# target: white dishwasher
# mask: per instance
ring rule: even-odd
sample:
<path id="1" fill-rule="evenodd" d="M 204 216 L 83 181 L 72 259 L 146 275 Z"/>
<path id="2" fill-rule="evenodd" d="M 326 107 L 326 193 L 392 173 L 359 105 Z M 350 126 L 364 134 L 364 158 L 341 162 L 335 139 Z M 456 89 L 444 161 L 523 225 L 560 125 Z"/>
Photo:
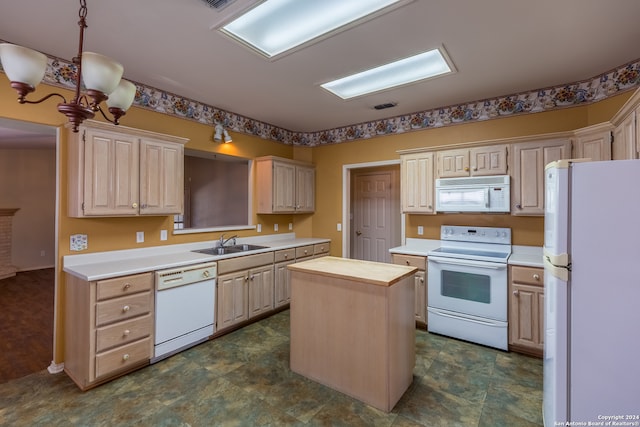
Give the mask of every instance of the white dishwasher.
<path id="1" fill-rule="evenodd" d="M 214 333 L 215 313 L 215 294 L 217 267 L 217 263 L 213 262 L 159 271 L 156 272 L 155 338 L 155 349 L 151 364 L 161 360 L 187 348 L 207 340 Z"/>

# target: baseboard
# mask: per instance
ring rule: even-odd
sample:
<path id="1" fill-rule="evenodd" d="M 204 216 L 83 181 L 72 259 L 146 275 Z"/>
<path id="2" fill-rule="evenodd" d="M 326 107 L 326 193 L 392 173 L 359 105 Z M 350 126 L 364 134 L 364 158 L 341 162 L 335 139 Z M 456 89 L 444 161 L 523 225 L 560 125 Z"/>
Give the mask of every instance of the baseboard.
<path id="1" fill-rule="evenodd" d="M 22 268 L 17 271 L 18 272 L 25 272 L 39 270 L 54 268 L 56 266 L 53 264 L 51 265 L 38 266 L 32 267 Z"/>
<path id="2" fill-rule="evenodd" d="M 62 363 L 56 364 L 53 360 L 47 369 L 50 374 L 56 374 L 61 373 L 64 369 L 64 363 Z"/>

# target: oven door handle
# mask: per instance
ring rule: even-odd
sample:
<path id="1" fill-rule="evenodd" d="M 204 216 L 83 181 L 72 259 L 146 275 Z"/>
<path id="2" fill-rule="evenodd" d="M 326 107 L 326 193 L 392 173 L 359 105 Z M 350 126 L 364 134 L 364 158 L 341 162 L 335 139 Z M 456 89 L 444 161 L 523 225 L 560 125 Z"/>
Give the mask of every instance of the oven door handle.
<path id="1" fill-rule="evenodd" d="M 506 263 L 497 263 L 485 262 L 483 261 L 454 259 L 440 257 L 428 256 L 428 262 L 440 263 L 441 264 L 455 265 L 475 267 L 499 270 L 506 269 Z"/>
<path id="2" fill-rule="evenodd" d="M 455 315 L 450 314 L 444 311 L 432 307 L 428 307 L 428 311 L 432 313 L 437 315 L 454 319 L 458 320 L 462 320 L 487 326 L 498 327 L 506 327 L 506 322 L 494 321 L 488 319 L 480 320 L 475 318 L 471 318 L 467 316 Z"/>

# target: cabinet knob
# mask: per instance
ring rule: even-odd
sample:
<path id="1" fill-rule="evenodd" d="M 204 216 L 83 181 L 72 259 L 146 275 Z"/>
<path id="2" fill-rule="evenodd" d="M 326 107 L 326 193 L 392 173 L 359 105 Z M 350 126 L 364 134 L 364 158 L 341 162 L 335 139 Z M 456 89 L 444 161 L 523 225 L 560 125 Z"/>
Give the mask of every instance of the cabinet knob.
<path id="1" fill-rule="evenodd" d="M 408 260 L 405 261 L 408 266 L 410 265 L 410 261 Z"/>
<path id="2" fill-rule="evenodd" d="M 131 286 L 130 283 L 125 283 L 123 287 L 123 291 L 125 291 L 129 290 Z"/>
<path id="3" fill-rule="evenodd" d="M 284 254 L 284 258 L 287 259 L 288 258 L 288 254 Z"/>
<path id="4" fill-rule="evenodd" d="M 132 204 L 132 208 L 136 209 L 137 207 L 138 209 L 138 203 L 133 202 L 135 203 Z"/>
<path id="5" fill-rule="evenodd" d="M 209 271 L 207 270 L 206 269 L 203 273 L 203 277 L 208 278 L 210 275 Z"/>
<path id="6" fill-rule="evenodd" d="M 534 274 L 533 277 L 535 280 L 539 280 L 540 278 L 541 277 L 537 274 Z"/>
<path id="7" fill-rule="evenodd" d="M 420 282 L 423 283 L 424 283 L 425 279 L 424 278 L 420 278 Z"/>
<path id="8" fill-rule="evenodd" d="M 432 205 L 428 205 L 428 209 L 432 209 Z"/>
<path id="9" fill-rule="evenodd" d="M 360 231 L 356 231 L 356 235 L 359 236 L 363 233 Z"/>
<path id="10" fill-rule="evenodd" d="M 519 291 L 518 290 L 514 290 L 513 293 L 514 296 L 518 296 L 519 295 Z"/>
<path id="11" fill-rule="evenodd" d="M 473 171 L 477 171 L 478 169 L 475 165 L 472 169 Z"/>
<path id="12" fill-rule="evenodd" d="M 122 311 L 124 312 L 128 312 L 130 310 L 130 306 L 126 305 L 124 307 L 123 305 Z"/>
<path id="13" fill-rule="evenodd" d="M 469 171 L 469 167 L 464 167 L 464 171 Z"/>
<path id="14" fill-rule="evenodd" d="M 130 357 L 129 354 L 124 354 L 122 357 L 123 361 L 127 361 Z"/>
<path id="15" fill-rule="evenodd" d="M 250 278 L 251 281 L 253 281 L 255 276 L 253 275 L 251 275 Z"/>
<path id="16" fill-rule="evenodd" d="M 123 331 L 123 336 L 125 337 L 129 335 L 130 334 L 130 330 L 127 329 Z"/>
<path id="17" fill-rule="evenodd" d="M 522 209 L 521 203 L 520 205 L 519 203 L 514 206 L 518 209 Z"/>

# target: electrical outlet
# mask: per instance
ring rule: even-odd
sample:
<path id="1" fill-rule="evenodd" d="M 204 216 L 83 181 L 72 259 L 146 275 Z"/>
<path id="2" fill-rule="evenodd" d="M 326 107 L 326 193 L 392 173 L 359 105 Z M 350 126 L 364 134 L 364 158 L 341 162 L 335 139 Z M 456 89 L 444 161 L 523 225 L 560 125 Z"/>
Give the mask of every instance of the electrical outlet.
<path id="1" fill-rule="evenodd" d="M 418 226 L 418 232 L 417 230 L 418 235 L 423 235 L 424 233 L 424 227 L 422 226 Z"/>
<path id="2" fill-rule="evenodd" d="M 137 243 L 141 243 L 144 242 L 144 232 L 140 231 L 138 232 L 136 232 L 136 241 Z"/>
<path id="3" fill-rule="evenodd" d="M 274 224 L 274 231 L 277 232 L 279 228 L 278 224 Z"/>
<path id="4" fill-rule="evenodd" d="M 160 233 L 160 240 L 162 241 L 166 241 L 168 237 L 167 234 L 167 230 L 161 230 Z"/>
<path id="5" fill-rule="evenodd" d="M 337 231 L 340 232 L 342 231 L 342 225 L 341 223 L 337 223 Z"/>
<path id="6" fill-rule="evenodd" d="M 45 255 L 45 250 L 41 250 L 40 255 L 42 257 L 46 256 Z"/>
<path id="7" fill-rule="evenodd" d="M 262 228 L 261 224 L 257 224 L 257 231 L 259 234 L 262 230 Z"/>
<path id="8" fill-rule="evenodd" d="M 293 224 L 291 223 L 289 223 L 288 227 L 289 231 L 293 230 Z"/>

